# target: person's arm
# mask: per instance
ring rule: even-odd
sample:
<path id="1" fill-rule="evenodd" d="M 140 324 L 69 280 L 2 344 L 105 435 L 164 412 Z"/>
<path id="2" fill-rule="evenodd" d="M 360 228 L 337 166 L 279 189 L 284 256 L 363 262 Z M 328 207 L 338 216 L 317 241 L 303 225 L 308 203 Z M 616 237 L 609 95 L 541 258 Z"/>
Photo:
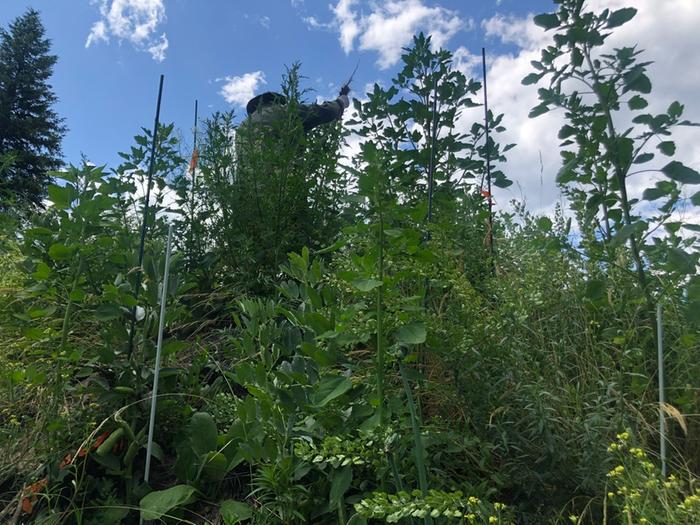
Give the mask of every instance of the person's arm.
<path id="1" fill-rule="evenodd" d="M 321 104 L 299 105 L 299 111 L 300 117 L 302 121 L 304 132 L 307 132 L 320 125 L 335 121 L 340 119 L 345 108 L 350 104 L 347 96 L 341 95 L 338 99 Z"/>

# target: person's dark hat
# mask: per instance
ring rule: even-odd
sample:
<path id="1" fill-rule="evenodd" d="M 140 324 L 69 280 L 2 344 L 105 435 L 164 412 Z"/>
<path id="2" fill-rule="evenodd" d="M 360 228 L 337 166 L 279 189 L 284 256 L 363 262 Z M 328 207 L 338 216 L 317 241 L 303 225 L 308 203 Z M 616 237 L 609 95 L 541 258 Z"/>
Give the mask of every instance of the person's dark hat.
<path id="1" fill-rule="evenodd" d="M 261 106 L 276 104 L 286 104 L 287 100 L 284 95 L 274 92 L 265 92 L 255 97 L 248 102 L 246 106 L 246 110 L 248 115 L 253 113 Z"/>

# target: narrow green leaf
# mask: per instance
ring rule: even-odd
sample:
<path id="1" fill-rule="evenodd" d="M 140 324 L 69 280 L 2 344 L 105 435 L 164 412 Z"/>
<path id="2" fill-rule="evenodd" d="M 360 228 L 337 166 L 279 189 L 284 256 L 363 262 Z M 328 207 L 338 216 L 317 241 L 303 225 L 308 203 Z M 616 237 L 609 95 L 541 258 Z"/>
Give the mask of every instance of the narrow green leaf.
<path id="1" fill-rule="evenodd" d="M 367 525 L 367 519 L 358 513 L 356 513 L 349 519 L 346 525 Z"/>
<path id="2" fill-rule="evenodd" d="M 700 173 L 686 166 L 678 161 L 672 161 L 661 169 L 662 172 L 671 179 L 684 184 L 700 184 Z"/>
<path id="3" fill-rule="evenodd" d="M 691 203 L 697 206 L 700 206 L 700 190 L 690 197 L 690 199 Z"/>
<path id="4" fill-rule="evenodd" d="M 352 468 L 348 465 L 337 470 L 334 470 L 332 479 L 329 499 L 330 501 L 330 508 L 336 508 L 339 504 L 343 504 L 343 498 L 351 483 L 352 479 Z"/>
<path id="5" fill-rule="evenodd" d="M 529 114 L 529 118 L 534 118 L 541 115 L 546 113 L 549 111 L 549 107 L 545 104 L 541 104 L 532 108 Z"/>

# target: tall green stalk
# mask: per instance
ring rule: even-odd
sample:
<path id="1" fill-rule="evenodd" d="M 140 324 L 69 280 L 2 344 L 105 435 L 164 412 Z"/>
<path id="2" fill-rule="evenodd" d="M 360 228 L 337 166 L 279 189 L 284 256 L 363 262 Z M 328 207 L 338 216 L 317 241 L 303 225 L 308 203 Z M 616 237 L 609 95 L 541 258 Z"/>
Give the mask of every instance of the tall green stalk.
<path id="1" fill-rule="evenodd" d="M 402 361 L 399 359 L 399 369 L 404 389 L 406 394 L 413 432 L 416 464 L 419 481 L 419 487 L 424 497 L 428 492 L 427 471 L 425 461 L 425 452 L 421 434 L 420 421 L 417 414 L 412 392 L 408 379 L 405 372 L 405 367 Z M 426 516 L 424 521 L 426 525 L 433 522 L 430 517 Z"/>
<path id="2" fill-rule="evenodd" d="M 378 266 L 378 279 L 382 284 L 377 287 L 377 339 L 376 343 L 377 349 L 377 392 L 379 403 L 379 417 L 381 426 L 385 425 L 385 400 L 384 385 L 385 363 L 385 356 L 383 326 L 383 294 L 384 272 L 384 223 L 383 214 L 379 200 L 378 194 L 378 190 L 375 190 L 375 202 L 377 206 L 379 219 L 378 244 L 379 257 Z"/>

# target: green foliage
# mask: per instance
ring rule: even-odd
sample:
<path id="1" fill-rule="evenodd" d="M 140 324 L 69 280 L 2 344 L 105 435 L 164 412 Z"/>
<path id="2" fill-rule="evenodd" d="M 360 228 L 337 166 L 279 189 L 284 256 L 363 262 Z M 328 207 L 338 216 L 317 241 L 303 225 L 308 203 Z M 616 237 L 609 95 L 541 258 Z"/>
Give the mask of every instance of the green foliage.
<path id="1" fill-rule="evenodd" d="M 113 174 L 95 166 L 70 167 L 47 191 L 51 206 L 26 224 L 13 220 L 0 241 L 9 249 L 0 254 L 0 365 L 0 442 L 9 460 L 0 470 L 0 483 L 9 493 L 31 490 L 25 522 L 131 523 L 140 517 L 165 521 L 272 524 L 331 523 L 565 523 L 694 522 L 700 449 L 697 438 L 698 331 L 692 303 L 700 300 L 695 243 L 672 216 L 697 174 L 673 159 L 676 149 L 667 132 L 680 121 L 682 106 L 673 103 L 663 115 L 643 115 L 651 85 L 636 50 L 599 51 L 611 30 L 631 19 L 634 9 L 588 13 L 577 2 L 561 1 L 559 11 L 534 18 L 555 37 L 525 84 L 556 77 L 533 114 L 564 106 L 568 122 L 561 130 L 565 162 L 559 179 L 568 189 L 582 235 L 580 243 L 560 208 L 550 217 L 532 215 L 519 205 L 493 219 L 494 232 L 487 231 L 488 204 L 482 196 L 488 148 L 496 186 L 510 184 L 501 167 L 509 147 L 485 141 L 484 126 L 477 121 L 460 135 L 455 123 L 468 118 L 480 86 L 454 69 L 450 52 L 433 49 L 425 35 L 415 37 L 391 86 L 373 88 L 366 102 L 355 102 L 354 126 L 362 138 L 359 153 L 341 166 L 336 155 L 344 132 L 329 126 L 304 137 L 293 111 L 270 136 L 251 138 L 230 112 L 205 120 L 199 167 L 187 170 L 172 125 L 160 127 L 147 221 L 144 265 L 137 267 L 151 135 L 144 129 Z M 673 478 L 661 479 L 648 453 L 657 446 L 654 341 L 649 299 L 664 300 L 670 449 Z M 142 482 L 167 218 L 175 216 L 179 233 L 172 264 L 150 481 Z M 653 210 L 624 195 L 624 182 L 643 164 L 657 163 L 663 179 L 643 193 Z M 631 131 L 611 132 L 610 116 L 625 106 L 638 117 Z M 619 442 L 606 451 L 618 428 L 634 428 L 641 445 L 631 449 Z M 284 80 L 292 109 L 303 94 L 295 65 Z M 568 81 L 579 78 L 596 86 L 591 95 L 568 92 Z M 504 116 L 489 116 L 496 137 Z M 485 240 L 497 239 L 493 258 Z"/>
<path id="2" fill-rule="evenodd" d="M 30 8 L 26 13 L 10 23 L 8 30 L 0 27 L 0 160 L 0 211 L 6 213 L 17 207 L 21 209 L 42 206 L 42 200 L 46 194 L 46 188 L 51 179 L 49 172 L 61 166 L 61 140 L 67 130 L 53 108 L 57 100 L 48 82 L 58 57 L 50 54 L 50 42 L 45 36 L 45 31 L 36 10 Z"/>
<path id="3" fill-rule="evenodd" d="M 558 12 L 536 16 L 535 23 L 547 30 L 554 30 L 553 43 L 543 50 L 539 61 L 532 62 L 536 72 L 523 79 L 523 84 L 536 84 L 540 79 L 549 78 L 549 86 L 538 89 L 540 103 L 529 115 L 535 117 L 557 107 L 564 109 L 567 122 L 560 130 L 563 164 L 556 180 L 566 188 L 578 217 L 586 246 L 596 258 L 610 262 L 619 256 L 621 245 L 628 243 L 639 287 L 652 312 L 656 296 L 681 288 L 695 272 L 692 252 L 697 252 L 697 236 L 678 236 L 678 230 L 686 225 L 671 220 L 682 202 L 678 184 L 700 184 L 700 174 L 678 161 L 672 161 L 660 167 L 637 170 L 636 166 L 654 161 L 656 155 L 648 149 L 654 145 L 665 156 L 673 156 L 676 151 L 675 143 L 669 139 L 675 126 L 695 125 L 682 119 L 683 105 L 674 101 L 666 111 L 655 115 L 643 112 L 649 103 L 643 96 L 651 94 L 652 84 L 647 74 L 648 62 L 639 61 L 643 52 L 635 46 L 610 49 L 606 42 L 611 34 L 610 30 L 631 21 L 637 12 L 633 7 L 595 13 L 577 0 L 562 0 Z M 657 202 L 649 214 L 638 211 L 641 202 L 629 193 L 629 177 L 650 171 L 657 171 L 669 178 L 644 191 L 642 199 Z M 632 126 L 621 128 L 622 111 L 632 111 Z M 666 229 L 666 239 L 651 235 L 662 227 Z M 700 304 L 690 300 L 687 311 L 697 310 Z M 689 264 L 676 264 L 677 256 L 689 259 Z M 651 271 L 656 276 L 652 283 L 648 277 Z"/>
<path id="4" fill-rule="evenodd" d="M 432 490 L 426 495 L 422 495 L 419 490 L 412 493 L 401 492 L 395 495 L 377 492 L 356 504 L 355 509 L 362 516 L 368 518 L 382 519 L 385 523 L 397 523 L 411 517 L 422 518 L 427 516 L 437 519 L 439 523 L 447 523 L 456 521 L 469 523 L 492 524 L 500 524 L 513 523 L 509 520 L 507 508 L 502 504 L 488 504 L 473 496 L 465 497 L 463 493 L 458 491 L 450 493 Z"/>
<path id="5" fill-rule="evenodd" d="M 700 520 L 700 487 L 695 486 L 696 480 L 684 473 L 682 479 L 672 474 L 665 480 L 659 470 L 651 461 L 646 452 L 641 448 L 632 446 L 630 433 L 626 431 L 617 435 L 616 440 L 608 447 L 608 451 L 615 457 L 617 464 L 607 474 L 610 481 L 609 491 L 606 495 L 609 506 L 619 515 L 620 523 L 624 521 L 643 524 L 660 523 L 697 524 Z"/>

